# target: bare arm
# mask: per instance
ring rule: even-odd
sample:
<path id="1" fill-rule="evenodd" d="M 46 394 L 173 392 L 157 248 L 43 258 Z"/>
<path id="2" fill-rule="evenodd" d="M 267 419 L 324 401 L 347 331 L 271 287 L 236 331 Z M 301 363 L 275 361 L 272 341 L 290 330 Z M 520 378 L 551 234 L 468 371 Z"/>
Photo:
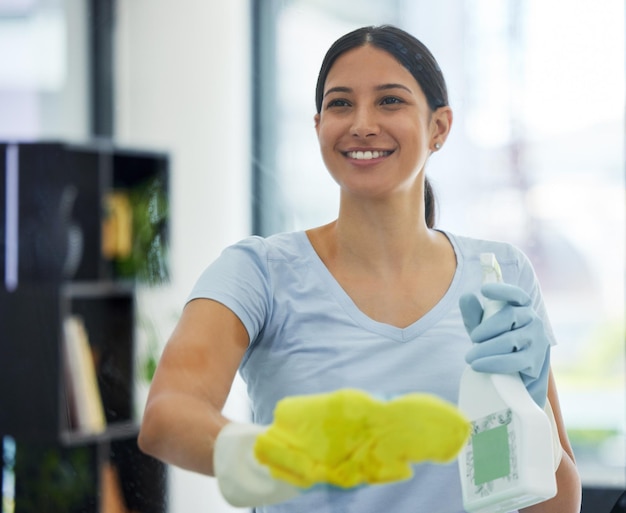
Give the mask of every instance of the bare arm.
<path id="1" fill-rule="evenodd" d="M 521 510 L 524 513 L 579 513 L 581 508 L 581 484 L 579 474 L 575 464 L 574 454 L 566 432 L 563 420 L 554 377 L 551 371 L 549 380 L 548 397 L 553 411 L 557 426 L 561 445 L 563 449 L 562 460 L 556 472 L 557 486 L 558 493 L 553 499 Z"/>
<path id="2" fill-rule="evenodd" d="M 138 441 L 141 450 L 163 461 L 185 469 L 213 476 L 213 446 L 218 433 L 229 421 L 220 413 L 228 395 L 238 367 L 248 345 L 249 339 L 246 329 L 236 315 L 226 307 L 212 300 L 196 299 L 187 304 L 177 325 L 164 350 L 150 389 Z"/>

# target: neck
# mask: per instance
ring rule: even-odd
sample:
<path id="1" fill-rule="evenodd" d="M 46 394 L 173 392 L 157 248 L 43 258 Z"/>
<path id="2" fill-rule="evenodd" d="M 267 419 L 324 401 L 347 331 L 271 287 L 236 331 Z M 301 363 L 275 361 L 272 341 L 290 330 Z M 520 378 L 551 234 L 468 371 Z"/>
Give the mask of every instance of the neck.
<path id="1" fill-rule="evenodd" d="M 380 202 L 352 202 L 342 199 L 338 219 L 331 225 L 336 257 L 362 266 L 371 270 L 384 272 L 388 270 L 400 271 L 414 265 L 430 255 L 439 234 L 426 226 L 423 201 L 405 201 L 400 203 Z"/>

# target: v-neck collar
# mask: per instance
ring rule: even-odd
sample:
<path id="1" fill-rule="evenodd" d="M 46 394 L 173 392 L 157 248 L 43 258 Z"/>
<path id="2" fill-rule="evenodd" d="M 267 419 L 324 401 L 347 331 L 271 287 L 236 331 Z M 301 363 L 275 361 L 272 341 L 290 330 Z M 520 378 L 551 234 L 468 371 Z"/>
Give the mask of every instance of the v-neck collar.
<path id="1" fill-rule="evenodd" d="M 305 232 L 297 232 L 298 241 L 312 268 L 315 275 L 326 285 L 337 301 L 349 316 L 364 329 L 392 339 L 401 342 L 413 340 L 432 326 L 444 316 L 454 301 L 458 301 L 458 290 L 463 271 L 464 263 L 454 235 L 441 231 L 451 243 L 456 256 L 456 269 L 452 280 L 445 294 L 427 313 L 405 328 L 401 328 L 385 323 L 374 320 L 359 309 L 352 299 L 341 286 L 318 255 Z"/>

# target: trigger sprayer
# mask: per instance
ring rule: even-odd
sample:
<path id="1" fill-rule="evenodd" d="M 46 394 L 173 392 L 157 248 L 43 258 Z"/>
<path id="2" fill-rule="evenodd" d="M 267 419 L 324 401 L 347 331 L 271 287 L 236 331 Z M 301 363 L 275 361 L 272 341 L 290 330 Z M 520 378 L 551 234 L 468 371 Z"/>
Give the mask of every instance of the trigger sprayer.
<path id="1" fill-rule="evenodd" d="M 494 374 L 477 372 L 468 366 L 462 375 L 459 393 L 459 407 L 472 422 L 472 432 L 467 444 L 461 451 L 458 459 L 464 507 L 469 513 L 505 513 L 544 501 L 557 495 L 552 444 L 552 429 L 546 413 L 536 404 L 526 389 L 519 374 Z M 502 282 L 501 270 L 493 253 L 484 253 L 480 255 L 483 283 Z M 503 302 L 486 299 L 483 304 L 483 318 L 493 315 L 502 308 Z"/>

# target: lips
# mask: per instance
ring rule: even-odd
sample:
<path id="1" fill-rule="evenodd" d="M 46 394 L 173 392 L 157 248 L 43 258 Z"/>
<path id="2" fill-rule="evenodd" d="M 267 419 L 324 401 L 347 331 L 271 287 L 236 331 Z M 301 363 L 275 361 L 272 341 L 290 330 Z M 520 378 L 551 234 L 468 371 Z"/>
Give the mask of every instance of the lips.
<path id="1" fill-rule="evenodd" d="M 356 151 L 349 151 L 344 154 L 349 158 L 359 160 L 369 160 L 381 158 L 391 155 L 392 151 L 376 150 L 367 150 L 363 151 L 360 150 Z"/>

